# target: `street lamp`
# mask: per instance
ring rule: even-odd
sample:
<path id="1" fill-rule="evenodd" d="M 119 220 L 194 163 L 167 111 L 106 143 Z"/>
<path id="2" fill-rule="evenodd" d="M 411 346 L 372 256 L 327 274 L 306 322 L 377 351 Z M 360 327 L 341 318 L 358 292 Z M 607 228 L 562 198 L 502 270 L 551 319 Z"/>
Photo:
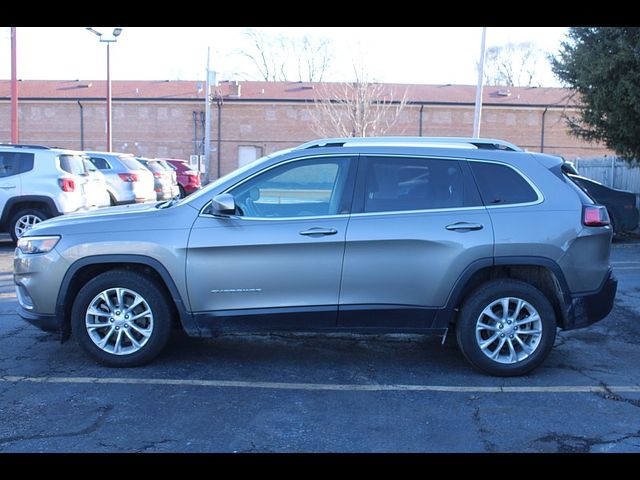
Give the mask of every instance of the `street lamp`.
<path id="1" fill-rule="evenodd" d="M 99 37 L 99 41 L 107 44 L 107 88 L 106 92 L 107 110 L 106 132 L 107 138 L 107 151 L 112 152 L 112 133 L 111 129 L 112 117 L 112 102 L 111 89 L 110 66 L 110 43 L 113 43 L 117 41 L 117 37 L 122 33 L 122 28 L 114 28 L 113 33 L 112 31 L 113 38 L 103 38 L 102 33 L 90 27 L 86 27 L 87 30 Z"/>

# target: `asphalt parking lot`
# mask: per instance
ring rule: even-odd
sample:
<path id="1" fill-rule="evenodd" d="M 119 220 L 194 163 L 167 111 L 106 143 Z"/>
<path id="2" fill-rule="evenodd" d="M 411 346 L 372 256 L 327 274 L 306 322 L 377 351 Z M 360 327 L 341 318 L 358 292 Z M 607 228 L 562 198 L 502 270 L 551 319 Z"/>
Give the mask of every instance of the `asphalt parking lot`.
<path id="1" fill-rule="evenodd" d="M 611 258 L 620 283 L 615 308 L 607 319 L 587 329 L 559 333 L 555 347 L 545 364 L 530 376 L 507 379 L 492 378 L 471 369 L 451 341 L 441 347 L 440 338 L 416 336 L 227 335 L 212 339 L 192 339 L 176 334 L 166 352 L 150 366 L 134 369 L 107 369 L 87 359 L 73 340 L 64 344 L 22 321 L 15 313 L 17 305 L 12 282 L 12 244 L 0 241 L 0 452 L 640 452 L 640 242 L 615 243 Z"/>

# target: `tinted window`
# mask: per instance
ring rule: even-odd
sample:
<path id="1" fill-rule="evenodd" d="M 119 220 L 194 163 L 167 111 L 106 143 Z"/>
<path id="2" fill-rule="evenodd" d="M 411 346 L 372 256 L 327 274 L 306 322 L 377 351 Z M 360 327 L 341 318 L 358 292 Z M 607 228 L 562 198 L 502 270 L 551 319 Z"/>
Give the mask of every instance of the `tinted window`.
<path id="1" fill-rule="evenodd" d="M 30 153 L 16 152 L 0 152 L 0 177 L 6 177 L 33 170 L 34 154 Z"/>
<path id="2" fill-rule="evenodd" d="M 82 157 L 78 155 L 60 155 L 59 158 L 60 164 L 60 168 L 65 171 L 71 174 L 76 175 L 81 175 L 85 173 L 85 170 Z"/>
<path id="3" fill-rule="evenodd" d="M 125 167 L 131 170 L 143 170 L 145 169 L 144 165 L 143 165 L 133 157 L 119 157 L 119 159 Z"/>
<path id="4" fill-rule="evenodd" d="M 343 212 L 340 204 L 347 182 L 349 172 L 350 160 L 346 158 L 329 158 L 318 160 L 303 160 L 289 163 L 272 169 L 252 179 L 237 187 L 230 192 L 234 195 L 241 215 L 252 217 L 289 217 L 331 215 Z"/>
<path id="5" fill-rule="evenodd" d="M 536 201 L 538 197 L 536 193 L 525 179 L 513 169 L 504 165 L 494 163 L 478 162 L 472 161 L 470 164 L 477 182 L 479 190 L 485 205 L 499 205 L 524 203 Z"/>
<path id="6" fill-rule="evenodd" d="M 161 160 L 157 160 L 157 163 L 162 166 L 165 170 L 169 170 L 169 171 L 173 170 L 173 167 L 169 165 L 166 161 Z"/>
<path id="7" fill-rule="evenodd" d="M 90 157 L 90 160 L 98 169 L 103 170 L 110 169 L 112 168 L 110 164 L 108 163 L 106 159 L 98 157 Z"/>
<path id="8" fill-rule="evenodd" d="M 83 162 L 84 166 L 87 171 L 94 172 L 98 171 L 97 167 L 90 161 L 86 158 L 83 158 Z"/>
<path id="9" fill-rule="evenodd" d="M 409 158 L 374 158 L 369 158 L 366 173 L 364 212 L 403 211 L 463 207 L 465 202 L 465 184 L 462 170 L 459 162 L 452 160 Z"/>
<path id="10" fill-rule="evenodd" d="M 163 166 L 156 162 L 147 162 L 144 164 L 146 168 L 153 172 L 164 172 L 165 170 Z"/>

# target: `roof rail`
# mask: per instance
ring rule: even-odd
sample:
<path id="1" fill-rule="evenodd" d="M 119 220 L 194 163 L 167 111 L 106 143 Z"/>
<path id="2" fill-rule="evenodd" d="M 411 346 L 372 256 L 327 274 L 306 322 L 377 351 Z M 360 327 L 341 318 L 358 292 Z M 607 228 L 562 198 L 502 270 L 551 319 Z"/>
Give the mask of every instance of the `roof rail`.
<path id="1" fill-rule="evenodd" d="M 0 143 L 0 146 L 5 146 L 9 147 L 20 148 L 37 149 L 50 150 L 51 148 L 47 146 L 37 145 L 18 144 L 4 143 Z"/>
<path id="2" fill-rule="evenodd" d="M 519 147 L 506 141 L 494 139 L 457 137 L 364 137 L 342 138 L 330 138 L 311 141 L 296 147 L 296 150 L 312 148 L 329 147 L 370 146 L 404 145 L 405 146 L 428 146 L 442 148 L 466 148 L 495 150 L 514 151 L 521 152 L 524 150 Z"/>

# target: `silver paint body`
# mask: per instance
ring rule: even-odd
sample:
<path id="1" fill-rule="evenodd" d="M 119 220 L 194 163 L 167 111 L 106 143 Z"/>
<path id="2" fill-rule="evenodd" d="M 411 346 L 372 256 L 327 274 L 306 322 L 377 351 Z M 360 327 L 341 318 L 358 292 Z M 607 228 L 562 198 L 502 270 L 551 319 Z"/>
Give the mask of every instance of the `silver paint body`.
<path id="1" fill-rule="evenodd" d="M 26 288 L 33 299 L 35 312 L 52 315 L 64 274 L 73 263 L 88 256 L 122 254 L 147 256 L 159 261 L 168 270 L 189 313 L 304 306 L 324 306 L 386 304 L 442 308 L 463 271 L 473 260 L 515 256 L 539 256 L 553 261 L 560 265 L 572 294 L 598 289 L 608 272 L 611 227 L 585 228 L 581 221 L 582 204 L 574 191 L 546 167 L 561 163 L 559 158 L 530 153 L 415 146 L 371 146 L 355 148 L 335 147 L 288 151 L 255 161 L 167 208 L 156 208 L 156 203 L 103 209 L 90 215 L 69 215 L 45 221 L 32 229 L 28 235 L 62 235 L 53 252 L 26 256 L 17 249 L 14 266 L 16 282 Z M 251 218 L 236 216 L 221 217 L 202 213 L 213 197 L 229 191 L 233 186 L 273 165 L 318 155 L 343 156 L 347 153 L 354 158 L 360 155 L 403 155 L 476 161 L 493 161 L 512 166 L 537 188 L 539 199 L 526 205 L 477 207 L 291 218 Z M 481 230 L 451 231 L 444 227 L 460 221 L 483 225 Z M 299 233 L 315 227 L 336 229 L 336 235 L 306 236 Z"/>
<path id="2" fill-rule="evenodd" d="M 98 168 L 106 179 L 108 191 L 113 197 L 116 203 L 131 203 L 138 202 L 155 201 L 157 197 L 154 187 L 154 178 L 152 173 L 141 164 L 143 168 L 138 170 L 133 170 L 125 165 L 120 159 L 124 157 L 131 159 L 139 163 L 132 154 L 125 154 L 102 152 L 84 152 L 89 158 L 96 157 L 106 160 L 111 168 L 107 169 Z M 137 174 L 139 179 L 137 182 L 125 182 L 119 176 L 120 173 L 127 174 Z"/>

